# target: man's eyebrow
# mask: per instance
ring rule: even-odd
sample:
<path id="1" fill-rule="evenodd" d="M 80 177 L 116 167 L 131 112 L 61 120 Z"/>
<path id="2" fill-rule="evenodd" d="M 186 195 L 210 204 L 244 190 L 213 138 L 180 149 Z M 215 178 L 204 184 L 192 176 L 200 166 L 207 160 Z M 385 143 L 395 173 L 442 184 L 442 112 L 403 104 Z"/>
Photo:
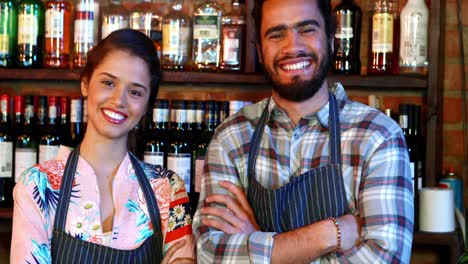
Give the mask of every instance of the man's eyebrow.
<path id="1" fill-rule="evenodd" d="M 320 24 L 317 20 L 313 19 L 309 19 L 311 20 L 307 20 L 301 21 L 293 25 L 292 28 L 296 29 L 302 27 L 310 25 L 312 25 L 320 28 Z M 282 31 L 284 31 L 291 27 L 285 24 L 281 24 L 267 29 L 264 35 L 264 37 L 265 37 L 273 32 Z"/>

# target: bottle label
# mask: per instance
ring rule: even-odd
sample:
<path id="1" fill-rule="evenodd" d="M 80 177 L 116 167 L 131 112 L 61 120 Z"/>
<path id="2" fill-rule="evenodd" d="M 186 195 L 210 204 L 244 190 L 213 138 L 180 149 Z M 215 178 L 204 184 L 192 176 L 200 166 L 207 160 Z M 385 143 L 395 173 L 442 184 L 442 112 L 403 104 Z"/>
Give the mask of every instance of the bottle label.
<path id="1" fill-rule="evenodd" d="M 25 114 L 24 112 L 25 119 L 27 119 L 31 120 L 34 116 L 34 105 L 26 105 L 25 108 Z"/>
<path id="2" fill-rule="evenodd" d="M 70 122 L 75 123 L 81 123 L 82 121 L 82 113 L 81 100 L 71 100 L 71 109 L 70 118 Z"/>
<path id="3" fill-rule="evenodd" d="M 120 15 L 108 15 L 102 19 L 104 20 L 104 21 L 101 28 L 102 30 L 101 34 L 101 38 L 103 39 L 108 36 L 108 35 L 114 31 L 125 28 L 128 28 L 129 22 L 128 24 L 128 19 Z"/>
<path id="4" fill-rule="evenodd" d="M 149 36 L 149 32 L 151 31 L 151 22 L 152 16 L 151 18 L 151 13 L 147 13 L 133 12 L 130 16 L 130 28 L 137 30 L 139 30 L 143 32 Z"/>
<path id="5" fill-rule="evenodd" d="M 58 152 L 59 148 L 59 146 L 45 145 L 39 145 L 39 163 L 43 163 L 44 161 L 53 160 L 56 156 Z"/>
<path id="6" fill-rule="evenodd" d="M 171 120 L 172 121 L 178 123 L 186 123 L 187 121 L 187 110 L 183 109 L 173 109 L 171 112 L 172 115 Z"/>
<path id="7" fill-rule="evenodd" d="M 402 129 L 404 129 L 408 128 L 408 116 L 406 115 L 400 115 L 399 118 L 399 124 Z"/>
<path id="8" fill-rule="evenodd" d="M 170 153 L 168 154 L 167 163 L 167 168 L 175 172 L 184 180 L 185 184 L 186 192 L 190 192 L 191 174 L 191 154 L 180 154 Z"/>
<path id="9" fill-rule="evenodd" d="M 385 53 L 393 51 L 393 33 L 394 19 L 392 14 L 388 13 L 378 13 L 373 15 L 372 28 L 372 52 L 379 53 Z"/>
<path id="10" fill-rule="evenodd" d="M 195 114 L 196 116 L 195 121 L 198 123 L 200 123 L 204 122 L 204 117 L 205 113 L 204 110 L 198 109 L 194 111 L 196 112 Z"/>
<path id="11" fill-rule="evenodd" d="M 194 17 L 195 22 L 194 25 L 194 39 L 217 39 L 219 35 L 218 18 L 218 16 L 211 16 L 199 15 Z"/>
<path id="12" fill-rule="evenodd" d="M 33 46 L 37 45 L 38 29 L 38 21 L 36 16 L 31 14 L 20 14 L 18 17 L 18 44 L 22 45 L 23 44 L 28 44 Z"/>
<path id="13" fill-rule="evenodd" d="M 155 165 L 160 165 L 162 168 L 164 165 L 164 153 L 162 152 L 153 152 L 145 151 L 144 154 L 144 162 Z"/>
<path id="14" fill-rule="evenodd" d="M 62 39 L 63 37 L 64 25 L 64 10 L 60 11 L 61 10 L 49 9 L 46 12 L 46 16 L 45 25 L 46 23 L 45 32 L 45 37 L 48 38 L 58 38 Z"/>
<path id="15" fill-rule="evenodd" d="M 8 103 L 10 103 L 6 100 L 0 100 L 0 110 L 2 115 L 6 115 L 10 114 L 8 112 Z"/>
<path id="16" fill-rule="evenodd" d="M 200 193 L 201 191 L 201 181 L 203 173 L 204 163 L 204 156 L 200 156 L 199 158 L 198 156 L 195 162 L 195 182 L 194 186 L 195 192 Z"/>
<path id="17" fill-rule="evenodd" d="M 94 1 L 82 1 L 77 4 L 76 17 L 74 23 L 75 28 L 74 29 L 74 43 L 94 44 L 94 11 L 96 7 Z"/>
<path id="18" fill-rule="evenodd" d="M 5 34 L 0 34 L 0 55 L 5 55 L 9 53 L 9 36 Z"/>
<path id="19" fill-rule="evenodd" d="M 35 165 L 37 160 L 37 153 L 35 149 L 27 148 L 16 148 L 15 153 L 15 182 L 19 182 L 22 173 L 27 169 Z"/>
<path id="20" fill-rule="evenodd" d="M 228 64 L 238 64 L 240 60 L 239 55 L 240 57 L 240 51 L 239 53 L 240 45 L 240 40 L 242 36 L 242 31 L 240 28 L 226 27 L 224 28 L 223 29 L 223 61 Z"/>
<path id="21" fill-rule="evenodd" d="M 0 142 L 0 178 L 11 178 L 13 175 L 13 143 L 11 142 Z"/>
<path id="22" fill-rule="evenodd" d="M 167 122 L 169 121 L 168 119 L 169 115 L 169 111 L 168 109 L 160 108 L 153 108 L 153 121 L 154 123 L 161 122 Z"/>
<path id="23" fill-rule="evenodd" d="M 57 118 L 57 107 L 55 106 L 49 106 L 49 109 L 48 114 L 50 119 L 54 119 Z"/>
<path id="24" fill-rule="evenodd" d="M 422 13 L 417 11 L 412 13 L 405 17 L 402 17 L 402 26 L 401 39 L 400 54 L 403 64 L 419 65 L 423 65 L 427 60 L 427 27 L 428 21 L 424 18 Z"/>
<path id="25" fill-rule="evenodd" d="M 335 38 L 340 39 L 348 39 L 353 38 L 354 34 L 353 35 L 352 20 L 352 13 L 348 12 L 344 13 L 340 13 L 337 17 L 337 29 L 335 34 Z"/>
<path id="26" fill-rule="evenodd" d="M 163 38 L 163 55 L 176 56 L 188 56 L 189 52 L 189 47 L 190 29 L 187 27 L 180 26 L 180 23 L 177 21 L 172 21 L 168 24 L 164 24 L 162 28 Z"/>

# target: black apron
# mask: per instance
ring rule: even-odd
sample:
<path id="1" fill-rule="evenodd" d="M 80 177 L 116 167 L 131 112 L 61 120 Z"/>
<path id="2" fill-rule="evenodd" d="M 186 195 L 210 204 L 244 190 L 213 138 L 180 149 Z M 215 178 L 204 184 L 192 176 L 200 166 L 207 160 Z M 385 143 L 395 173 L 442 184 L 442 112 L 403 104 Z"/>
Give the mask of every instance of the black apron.
<path id="1" fill-rule="evenodd" d="M 347 210 L 347 202 L 344 184 L 341 171 L 341 159 L 340 126 L 337 102 L 333 94 L 329 92 L 329 113 L 330 153 L 331 163 L 312 169 L 296 177 L 291 177 L 288 183 L 274 190 L 266 189 L 255 178 L 255 164 L 264 128 L 269 119 L 268 102 L 264 110 L 252 137 L 248 167 L 249 186 L 247 195 L 261 230 L 265 232 L 284 232 L 296 229 L 312 223 L 332 217 L 338 217 L 344 215 Z"/>
<path id="2" fill-rule="evenodd" d="M 84 241 L 65 232 L 65 228 L 72 186 L 79 156 L 79 146 L 70 153 L 67 161 L 61 186 L 60 193 L 55 218 L 54 228 L 52 238 L 52 262 L 55 263 L 151 263 L 160 263 L 162 259 L 162 242 L 161 223 L 159 209 L 151 186 L 143 171 L 135 157 L 131 154 L 129 154 L 131 161 L 148 206 L 148 210 L 153 227 L 153 236 L 146 239 L 138 248 L 131 250 L 121 250 L 97 244 Z"/>

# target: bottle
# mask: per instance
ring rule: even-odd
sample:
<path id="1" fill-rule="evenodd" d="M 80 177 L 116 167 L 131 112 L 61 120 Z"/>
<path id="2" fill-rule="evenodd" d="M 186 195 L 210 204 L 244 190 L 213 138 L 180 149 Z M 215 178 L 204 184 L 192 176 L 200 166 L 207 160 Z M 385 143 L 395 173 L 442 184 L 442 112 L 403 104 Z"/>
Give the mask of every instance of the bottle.
<path id="1" fill-rule="evenodd" d="M 463 213 L 465 222 L 464 223 L 465 227 L 464 239 L 464 253 L 458 258 L 456 263 L 459 264 L 468 264 L 468 229 L 467 231 L 468 225 L 468 209 L 465 209 L 464 214 Z"/>
<path id="2" fill-rule="evenodd" d="M 16 0 L 0 0 L 0 67 L 13 67 L 17 64 L 15 62 L 17 43 L 17 38 L 18 8 Z"/>
<path id="3" fill-rule="evenodd" d="M 400 15 L 401 23 L 400 52 L 400 73 L 405 74 L 427 75 L 428 67 L 428 28 L 429 12 L 424 0 L 409 0 L 402 10 Z"/>
<path id="4" fill-rule="evenodd" d="M 232 8 L 230 12 L 225 14 L 222 18 L 222 46 L 220 69 L 223 71 L 227 71 L 240 72 L 244 71 L 245 46 L 246 24 L 246 18 L 244 8 L 239 0 L 234 0 L 232 3 Z"/>
<path id="5" fill-rule="evenodd" d="M 192 23 L 190 18 L 183 10 L 183 0 L 174 0 L 171 6 L 170 6 L 168 14 L 163 18 L 162 25 L 163 42 L 162 49 L 162 68 L 165 70 L 186 70 L 190 69 L 189 61 L 190 57 L 192 33 Z"/>
<path id="6" fill-rule="evenodd" d="M 37 147 L 38 149 L 37 139 L 34 132 L 33 120 L 34 120 L 34 96 L 24 96 L 24 104 L 23 115 L 24 119 L 22 124 L 21 129 L 17 135 L 16 139 L 15 150 L 15 182 L 18 182 L 22 173 L 27 169 L 31 167 L 37 163 Z M 18 105 L 22 106 L 22 103 L 18 103 Z"/>
<path id="7" fill-rule="evenodd" d="M 70 41 L 71 35 L 71 6 L 69 2 L 65 0 L 51 0 L 46 2 L 45 7 L 45 55 L 44 66 L 50 68 L 70 68 L 70 53 L 71 45 Z"/>
<path id="8" fill-rule="evenodd" d="M 41 137 L 44 132 L 47 120 L 48 106 L 47 97 L 45 96 L 39 96 L 36 117 L 37 117 L 34 124 L 36 133 L 39 134 L 39 138 Z"/>
<path id="9" fill-rule="evenodd" d="M 129 11 L 122 5 L 120 0 L 110 0 L 108 5 L 106 7 L 102 12 L 101 38 L 102 40 L 114 31 L 121 29 L 128 28 L 129 26 Z"/>
<path id="10" fill-rule="evenodd" d="M 71 142 L 71 138 L 70 119 L 69 120 L 70 114 L 69 115 L 70 107 L 70 103 L 69 97 L 65 96 L 61 96 L 63 97 L 60 97 L 60 102 L 58 105 L 58 115 L 59 117 L 58 132 L 60 140 L 60 144 L 66 146 L 70 147 L 72 146 Z"/>
<path id="11" fill-rule="evenodd" d="M 84 135 L 82 129 L 82 123 L 83 119 L 82 110 L 82 98 L 73 98 L 75 99 L 71 99 L 70 110 L 70 127 L 71 147 L 74 147 L 73 148 L 77 146 L 81 143 L 82 140 Z"/>
<path id="12" fill-rule="evenodd" d="M 91 0 L 78 0 L 76 6 L 76 10 L 74 24 L 74 42 L 73 46 L 74 56 L 74 67 L 78 68 L 86 66 L 86 60 L 87 52 L 96 44 L 95 31 L 95 26 L 97 15 L 95 11 L 99 9 L 98 6 L 98 2 Z"/>
<path id="13" fill-rule="evenodd" d="M 175 172 L 184 180 L 187 193 L 191 193 L 191 171 L 192 157 L 190 140 L 187 133 L 187 119 L 186 102 L 181 100 L 175 100 L 171 102 L 171 133 L 167 159 L 167 168 Z"/>
<path id="14" fill-rule="evenodd" d="M 13 138 L 14 138 L 11 124 L 10 113 L 10 96 L 6 94 L 2 94 L 0 97 L 0 207 L 11 207 L 13 203 L 12 191 L 13 189 Z"/>
<path id="15" fill-rule="evenodd" d="M 462 213 L 463 213 L 464 207 L 464 194 L 463 181 L 455 172 L 454 168 L 450 167 L 451 168 L 448 168 L 445 174 L 439 182 L 439 187 L 445 188 L 449 188 L 453 190 L 455 206 L 456 210 L 457 209 Z"/>
<path id="16" fill-rule="evenodd" d="M 399 23 L 397 13 L 398 8 L 396 0 L 376 0 L 374 4 L 373 14 L 371 16 L 371 30 L 370 39 L 369 74 L 398 74 L 398 51 L 399 43 L 398 39 L 399 35 Z"/>
<path id="17" fill-rule="evenodd" d="M 360 42 L 362 18 L 362 12 L 360 7 L 352 0 L 343 0 L 340 4 L 336 6 L 334 12 L 337 19 L 337 28 L 334 39 L 334 43 L 333 72 L 339 74 L 359 74 L 361 66 L 360 59 Z"/>
<path id="18" fill-rule="evenodd" d="M 131 9 L 130 14 L 130 28 L 140 31 L 144 33 L 153 40 L 155 46 L 158 54 L 158 58 L 161 58 L 162 36 L 162 12 L 159 6 L 154 3 L 150 0 L 143 0 L 142 2 L 136 5 Z"/>
<path id="19" fill-rule="evenodd" d="M 193 44 L 192 51 L 193 69 L 200 71 L 216 71 L 219 69 L 220 59 L 221 29 L 222 9 L 216 0 L 204 0 L 195 7 L 193 17 Z"/>
<path id="20" fill-rule="evenodd" d="M 200 138 L 194 152 L 195 153 L 194 158 L 195 156 L 194 190 L 197 194 L 201 192 L 201 180 L 203 172 L 205 156 L 208 145 L 214 132 L 216 126 L 215 121 L 216 113 L 215 115 L 216 107 L 215 108 L 216 101 L 206 101 L 205 104 L 205 114 L 204 118 L 205 128 L 201 133 L 199 137 Z"/>
<path id="21" fill-rule="evenodd" d="M 144 153 L 144 161 L 148 163 L 161 166 L 166 168 L 167 160 L 168 142 L 167 138 L 169 121 L 169 117 L 168 100 L 157 100 L 153 109 L 153 118 L 149 134 L 146 138 L 150 139 L 146 143 L 146 147 Z"/>
<path id="22" fill-rule="evenodd" d="M 18 21 L 18 44 L 17 48 L 18 56 L 18 65 L 21 67 L 38 67 L 42 66 L 43 56 L 44 28 L 44 8 L 42 2 L 39 0 L 22 0 L 19 2 Z"/>
<path id="23" fill-rule="evenodd" d="M 49 96 L 48 101 L 48 120 L 41 137 L 39 141 L 39 164 L 45 161 L 54 159 L 59 149 L 60 144 L 61 140 L 59 134 L 57 130 L 57 96 Z"/>

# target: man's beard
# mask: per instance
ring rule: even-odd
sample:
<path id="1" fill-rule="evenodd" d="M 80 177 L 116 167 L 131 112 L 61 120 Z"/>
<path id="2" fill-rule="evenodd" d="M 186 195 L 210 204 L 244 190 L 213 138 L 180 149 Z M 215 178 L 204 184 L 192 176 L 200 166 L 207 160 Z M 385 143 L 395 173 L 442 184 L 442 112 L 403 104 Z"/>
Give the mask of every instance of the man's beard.
<path id="1" fill-rule="evenodd" d="M 331 62 L 331 58 L 330 49 L 327 44 L 327 50 L 323 59 L 318 66 L 316 70 L 314 75 L 309 79 L 305 80 L 301 80 L 301 76 L 294 76 L 291 84 L 282 84 L 277 81 L 273 78 L 273 74 L 271 70 L 267 69 L 263 63 L 262 66 L 265 73 L 267 80 L 273 85 L 273 90 L 277 92 L 281 97 L 287 100 L 297 102 L 302 102 L 314 96 L 323 84 L 330 67 Z M 290 59 L 303 57 L 307 57 L 312 59 L 312 63 L 318 64 L 318 58 L 317 54 L 313 53 L 300 53 L 295 56 L 291 56 L 282 58 L 283 59 Z M 278 67 L 275 62 L 274 66 Z"/>

